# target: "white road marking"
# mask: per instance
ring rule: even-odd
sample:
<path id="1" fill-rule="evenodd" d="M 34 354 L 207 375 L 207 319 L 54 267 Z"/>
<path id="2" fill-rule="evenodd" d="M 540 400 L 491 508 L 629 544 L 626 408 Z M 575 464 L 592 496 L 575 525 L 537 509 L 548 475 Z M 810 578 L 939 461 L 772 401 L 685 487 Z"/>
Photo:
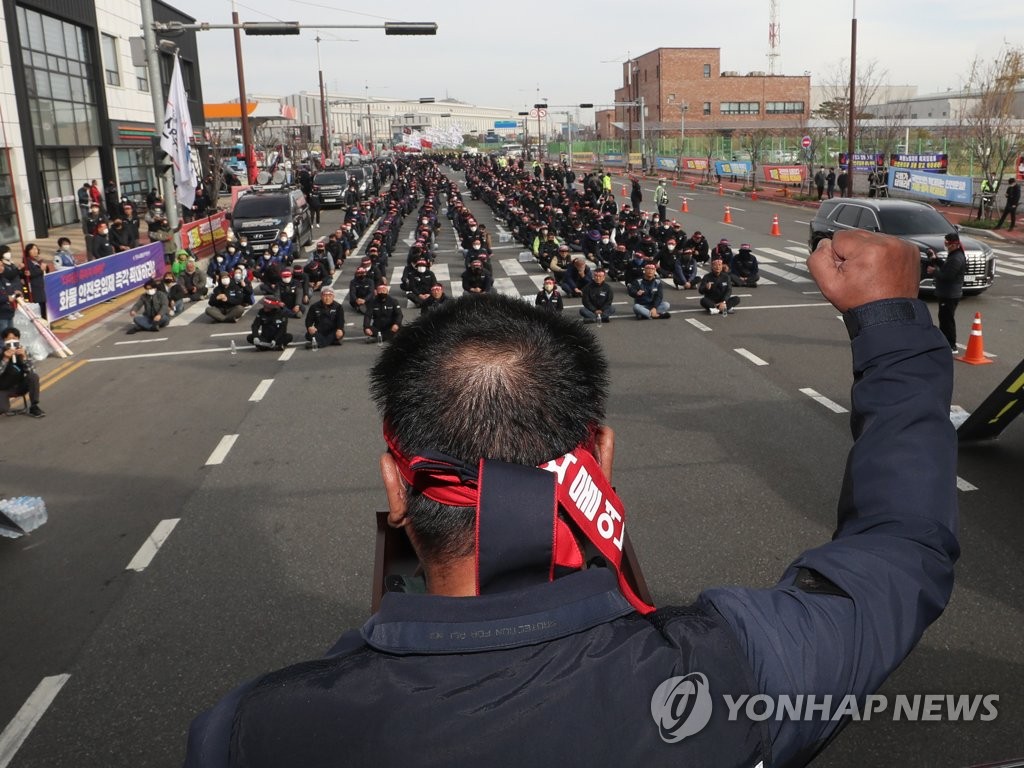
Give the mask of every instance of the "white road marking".
<path id="1" fill-rule="evenodd" d="M 249 399 L 249 402 L 260 402 L 268 391 L 274 380 L 275 379 L 264 379 L 258 385 Z"/>
<path id="2" fill-rule="evenodd" d="M 968 492 L 978 490 L 976 486 L 958 476 L 957 477 L 957 487 L 959 491 Z"/>
<path id="3" fill-rule="evenodd" d="M 499 263 L 509 277 L 516 276 L 522 276 L 528 274 L 524 267 L 519 263 L 518 259 L 502 259 Z"/>
<path id="4" fill-rule="evenodd" d="M 515 298 L 519 298 L 520 294 L 511 277 L 503 277 L 493 279 L 493 287 L 495 292 Z"/>
<path id="5" fill-rule="evenodd" d="M 206 466 L 217 465 L 222 463 L 238 438 L 238 434 L 223 436 L 221 440 L 209 457 L 206 462 Z"/>
<path id="6" fill-rule="evenodd" d="M 835 413 L 839 414 L 849 412 L 844 407 L 827 398 L 810 388 L 803 388 L 798 391 L 818 402 Z"/>
<path id="7" fill-rule="evenodd" d="M 767 366 L 769 363 L 743 348 L 736 348 L 734 351 L 754 364 L 758 366 Z"/>
<path id="8" fill-rule="evenodd" d="M 125 569 L 139 572 L 143 571 L 151 562 L 161 547 L 180 520 L 180 518 L 163 520 L 159 522 L 153 532 L 143 544 Z"/>
<path id="9" fill-rule="evenodd" d="M 248 335 L 251 332 L 247 331 L 238 331 L 240 332 L 218 333 L 214 334 L 210 334 L 211 338 L 225 337 L 244 336 Z"/>
<path id="10" fill-rule="evenodd" d="M 995 248 L 993 250 L 994 253 L 1002 255 L 1016 257 L 1020 258 L 1023 254 Z"/>
<path id="11" fill-rule="evenodd" d="M 996 267 L 997 274 L 1007 274 L 1015 276 L 1024 276 L 1024 272 L 1014 268 L 1007 267 L 1005 262 L 999 262 Z"/>
<path id="12" fill-rule="evenodd" d="M 285 362 L 291 359 L 295 351 L 295 347 L 290 347 L 285 349 L 279 357 L 278 360 L 282 362 Z"/>
<path id="13" fill-rule="evenodd" d="M 690 324 L 694 327 L 703 332 L 709 332 L 713 329 L 698 320 L 694 318 L 687 318 L 686 322 Z"/>
<path id="14" fill-rule="evenodd" d="M 190 324 L 194 320 L 199 316 L 204 314 L 209 302 L 205 301 L 192 302 L 179 314 L 172 317 L 168 324 L 168 327 L 178 327 Z"/>
<path id="15" fill-rule="evenodd" d="M 69 678 L 70 674 L 63 674 L 43 678 L 13 718 L 0 735 L 0 768 L 7 768 L 15 755 Z"/>
<path id="16" fill-rule="evenodd" d="M 100 362 L 126 360 L 185 355 L 224 352 L 229 351 L 229 347 L 218 347 L 193 350 L 186 350 L 171 352 L 149 353 L 143 353 L 131 355 L 115 356 L 96 358 L 90 358 L 89 362 Z"/>
<path id="17" fill-rule="evenodd" d="M 159 337 L 150 339 L 132 340 L 122 341 L 113 343 L 115 346 L 122 345 L 139 344 L 169 341 L 168 337 Z"/>
<path id="18" fill-rule="evenodd" d="M 799 283 L 810 283 L 811 280 L 795 273 L 769 265 L 761 264 L 760 270 L 792 282 Z"/>

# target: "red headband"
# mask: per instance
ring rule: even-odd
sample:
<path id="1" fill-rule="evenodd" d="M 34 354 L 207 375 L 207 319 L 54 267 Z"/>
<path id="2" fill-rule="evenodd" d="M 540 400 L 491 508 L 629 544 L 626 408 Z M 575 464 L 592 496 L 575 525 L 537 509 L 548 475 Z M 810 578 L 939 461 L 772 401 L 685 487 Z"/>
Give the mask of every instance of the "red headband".
<path id="1" fill-rule="evenodd" d="M 556 566 L 578 570 L 584 567 L 583 554 L 569 525 L 557 512 L 560 508 L 587 540 L 597 549 L 617 575 L 621 592 L 638 612 L 646 614 L 656 609 L 638 596 L 622 571 L 623 546 L 625 539 L 625 512 L 623 504 L 611 486 L 590 450 L 582 445 L 556 459 L 541 464 L 538 468 L 549 471 L 555 478 L 555 511 L 553 553 L 551 580 Z M 384 424 L 384 438 L 401 475 L 407 484 L 426 497 L 445 505 L 476 508 L 479 526 L 480 479 L 483 475 L 484 459 L 473 466 L 443 454 L 431 453 L 408 457 L 401 451 L 389 426 Z"/>

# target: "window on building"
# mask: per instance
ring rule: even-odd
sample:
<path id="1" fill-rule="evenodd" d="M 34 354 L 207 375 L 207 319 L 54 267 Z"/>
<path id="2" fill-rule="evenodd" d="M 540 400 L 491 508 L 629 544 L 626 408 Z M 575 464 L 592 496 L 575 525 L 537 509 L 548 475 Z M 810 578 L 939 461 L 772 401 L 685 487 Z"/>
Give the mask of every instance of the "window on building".
<path id="1" fill-rule="evenodd" d="M 703 102 L 703 115 L 708 116 L 712 115 L 712 106 L 711 102 Z"/>
<path id="2" fill-rule="evenodd" d="M 153 168 L 153 159 L 152 148 L 148 147 L 116 147 L 116 158 L 118 173 L 118 178 L 123 196 L 134 199 L 144 199 L 149 190 L 156 185 L 155 174 Z"/>
<path id="3" fill-rule="evenodd" d="M 107 85 L 120 86 L 121 82 L 118 64 L 118 41 L 116 37 L 106 34 L 101 34 L 102 57 Z"/>
<path id="4" fill-rule="evenodd" d="M 738 115 L 755 115 L 760 113 L 760 106 L 759 102 L 721 102 L 720 107 L 721 114 Z"/>
<path id="5" fill-rule="evenodd" d="M 136 77 L 136 86 L 139 91 L 145 92 L 149 92 L 148 69 L 145 67 L 135 67 Z"/>
<path id="6" fill-rule="evenodd" d="M 766 102 L 765 108 L 766 114 L 803 114 L 805 111 L 805 102 L 801 101 L 777 101 L 773 102 Z"/>
<path id="7" fill-rule="evenodd" d="M 20 236 L 14 202 L 14 188 L 8 160 L 8 150 L 0 150 L 0 243 L 8 244 L 19 243 Z"/>
<path id="8" fill-rule="evenodd" d="M 20 43 L 24 65 L 23 73 L 29 105 L 29 120 L 37 146 L 98 146 L 101 142 L 95 85 L 90 77 L 94 56 L 82 27 L 19 6 L 17 10 Z"/>
<path id="9" fill-rule="evenodd" d="M 703 74 L 704 78 L 711 78 L 711 64 L 704 64 L 703 69 Z"/>

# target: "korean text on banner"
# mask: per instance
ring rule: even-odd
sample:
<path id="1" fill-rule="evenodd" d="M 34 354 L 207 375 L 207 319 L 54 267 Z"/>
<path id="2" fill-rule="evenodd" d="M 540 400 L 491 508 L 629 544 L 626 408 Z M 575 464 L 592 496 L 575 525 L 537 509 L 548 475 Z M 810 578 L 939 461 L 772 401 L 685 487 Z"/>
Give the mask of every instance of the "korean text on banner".
<path id="1" fill-rule="evenodd" d="M 190 249 L 197 258 L 205 258 L 212 255 L 218 246 L 227 242 L 228 223 L 224 212 L 219 212 L 211 216 L 190 222 L 182 226 L 181 237 L 183 247 Z"/>
<path id="2" fill-rule="evenodd" d="M 889 173 L 888 186 L 890 190 L 899 190 L 926 197 L 952 202 L 971 204 L 973 196 L 973 179 L 968 177 L 944 175 L 923 171 L 900 169 L 891 169 Z"/>
<path id="3" fill-rule="evenodd" d="M 691 157 L 683 157 L 681 160 L 681 167 L 685 170 L 707 171 L 709 167 L 709 162 L 707 158 Z"/>
<path id="4" fill-rule="evenodd" d="M 745 176 L 750 174 L 752 169 L 750 161 L 716 161 L 715 165 L 717 174 L 721 176 Z"/>
<path id="5" fill-rule="evenodd" d="M 678 161 L 676 157 L 656 156 L 655 159 L 655 167 L 659 170 L 668 170 L 673 171 L 678 168 Z"/>
<path id="6" fill-rule="evenodd" d="M 911 170 L 919 170 L 945 174 L 948 168 L 948 155 L 943 153 L 933 153 L 929 154 L 890 154 L 890 167 Z"/>
<path id="7" fill-rule="evenodd" d="M 767 165 L 761 167 L 766 181 L 773 182 L 791 184 L 802 183 L 805 178 L 805 166 L 787 166 Z"/>
<path id="8" fill-rule="evenodd" d="M 191 160 L 191 149 L 189 144 L 193 131 L 186 94 L 184 89 L 180 66 L 180 61 L 176 55 L 162 126 L 160 148 L 169 155 L 174 171 L 174 179 L 177 189 L 179 203 L 186 208 L 193 207 L 196 191 L 196 181 Z"/>
<path id="9" fill-rule="evenodd" d="M 71 268 L 49 273 L 44 277 L 47 300 L 47 313 L 50 321 L 105 301 L 140 287 L 149 279 L 160 277 L 165 269 L 163 243 L 157 242 L 115 254 Z"/>

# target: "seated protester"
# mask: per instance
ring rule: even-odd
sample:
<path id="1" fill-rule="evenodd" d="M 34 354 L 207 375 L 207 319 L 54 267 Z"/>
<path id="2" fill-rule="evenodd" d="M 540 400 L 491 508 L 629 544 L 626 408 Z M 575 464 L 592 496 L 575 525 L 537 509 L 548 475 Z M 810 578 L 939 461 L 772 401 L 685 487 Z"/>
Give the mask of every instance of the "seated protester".
<path id="1" fill-rule="evenodd" d="M 585 257 L 590 261 L 596 264 L 598 260 L 597 252 L 601 242 L 602 235 L 600 231 L 596 229 L 592 229 L 587 232 L 586 238 L 584 238 L 582 251 Z"/>
<path id="2" fill-rule="evenodd" d="M 640 279 L 633 281 L 628 287 L 628 293 L 634 300 L 633 310 L 637 320 L 654 319 L 668 319 L 670 306 L 668 302 L 664 300 L 662 285 L 657 276 L 657 267 L 652 261 L 644 266 L 643 275 Z"/>
<path id="3" fill-rule="evenodd" d="M 256 260 L 255 254 L 248 240 L 248 235 L 244 233 L 239 233 L 237 241 L 237 246 L 240 262 L 244 264 L 248 270 L 254 267 Z"/>
<path id="4" fill-rule="evenodd" d="M 367 270 L 367 274 L 374 280 L 375 284 L 385 280 L 385 271 L 375 259 L 370 256 L 365 256 L 360 259 L 360 266 Z"/>
<path id="5" fill-rule="evenodd" d="M 54 268 L 57 270 L 72 268 L 77 265 L 73 253 L 70 239 L 62 236 L 58 240 L 58 248 L 53 257 Z"/>
<path id="6" fill-rule="evenodd" d="M 286 267 L 280 255 L 280 248 L 277 242 L 273 242 L 269 249 L 258 257 L 253 270 L 254 278 L 259 280 L 261 284 L 259 288 L 260 292 L 268 295 L 272 295 L 280 283 L 281 271 Z"/>
<path id="7" fill-rule="evenodd" d="M 283 303 L 277 299 L 269 296 L 264 298 L 251 326 L 251 333 L 246 336 L 246 341 L 260 351 L 283 350 L 292 342 L 293 337 L 287 330 L 288 319 L 285 313 Z"/>
<path id="8" fill-rule="evenodd" d="M 605 264 L 609 277 L 614 280 L 619 281 L 624 281 L 631 258 L 624 244 L 615 245 L 609 263 Z"/>
<path id="9" fill-rule="evenodd" d="M 321 347 L 332 345 L 340 345 L 344 337 L 345 320 L 343 306 L 335 300 L 335 291 L 330 285 L 323 287 L 320 300 L 312 304 L 307 312 L 305 321 L 306 329 L 306 348 Z"/>
<path id="10" fill-rule="evenodd" d="M 188 301 L 193 302 L 206 297 L 208 292 L 206 276 L 198 269 L 197 263 L 194 257 L 187 257 L 183 270 L 176 275 L 185 293 L 185 297 Z"/>
<path id="11" fill-rule="evenodd" d="M 286 231 L 281 231 L 276 242 L 278 246 L 280 259 L 284 265 L 290 265 L 296 256 L 295 252 L 294 243 Z"/>
<path id="12" fill-rule="evenodd" d="M 493 288 L 493 279 L 489 273 L 483 268 L 483 263 L 479 258 L 470 263 L 470 267 L 462 273 L 462 287 L 466 293 L 479 294 L 490 293 Z"/>
<path id="13" fill-rule="evenodd" d="M 244 307 L 252 306 L 255 302 L 253 286 L 247 275 L 246 271 L 242 265 L 238 265 L 232 275 L 233 281 L 242 287 L 244 298 Z"/>
<path id="14" fill-rule="evenodd" d="M 698 266 L 692 249 L 686 248 L 682 252 L 676 262 L 675 272 L 673 277 L 676 288 L 679 290 L 696 288 L 698 284 Z"/>
<path id="15" fill-rule="evenodd" d="M 577 220 L 575 224 L 566 233 L 565 240 L 565 244 L 569 246 L 570 250 L 575 253 L 579 253 L 583 252 L 585 248 L 584 241 L 588 235 L 582 228 L 582 223 Z"/>
<path id="16" fill-rule="evenodd" d="M 572 257 L 568 245 L 564 244 L 558 246 L 556 254 L 546 266 L 553 274 L 557 282 L 561 282 L 565 279 L 567 272 L 572 268 Z"/>
<path id="17" fill-rule="evenodd" d="M 301 271 L 296 274 L 288 267 L 281 272 L 281 280 L 276 289 L 274 296 L 284 304 L 284 313 L 291 318 L 297 318 L 301 317 L 302 306 L 309 304 L 310 299 L 309 292 L 306 287 Z"/>
<path id="18" fill-rule="evenodd" d="M 132 327 L 128 329 L 127 334 L 134 334 L 141 330 L 155 332 L 167 325 L 170 320 L 170 311 L 167 294 L 158 290 L 157 281 L 149 278 L 143 285 L 143 293 L 130 308 L 129 315 L 133 322 Z"/>
<path id="19" fill-rule="evenodd" d="M 582 300 L 583 305 L 579 312 L 585 323 L 610 322 L 611 317 L 616 313 L 613 305 L 614 291 L 611 284 L 606 281 L 606 271 L 604 267 L 598 266 L 593 271 L 593 280 L 583 289 Z"/>
<path id="20" fill-rule="evenodd" d="M 329 277 L 328 271 L 324 261 L 313 256 L 309 259 L 302 269 L 310 291 L 320 291 Z"/>
<path id="21" fill-rule="evenodd" d="M 319 255 L 321 242 L 323 246 L 324 255 L 322 259 L 327 267 L 328 274 L 333 277 L 335 271 L 341 267 L 348 255 L 349 250 L 342 229 L 338 229 L 328 235 L 327 242 L 319 241 L 314 253 Z"/>
<path id="22" fill-rule="evenodd" d="M 365 335 L 369 344 L 375 337 L 388 342 L 400 328 L 402 323 L 402 311 L 397 302 L 389 293 L 387 284 L 382 283 L 376 286 L 375 293 L 372 299 L 366 306 L 363 326 Z"/>
<path id="23" fill-rule="evenodd" d="M 656 259 L 659 277 L 664 278 L 674 277 L 678 257 L 676 251 L 677 245 L 675 238 L 669 238 L 659 250 Z"/>
<path id="24" fill-rule="evenodd" d="M 549 230 L 545 233 L 545 238 L 540 244 L 538 248 L 537 255 L 538 261 L 545 270 L 549 270 L 551 261 L 557 257 L 560 248 L 560 244 L 557 240 L 554 232 Z M 565 251 L 568 252 L 568 246 Z"/>
<path id="25" fill-rule="evenodd" d="M 420 307 L 421 314 L 436 310 L 445 305 L 450 300 L 444 290 L 444 286 L 440 283 L 436 283 L 430 287 L 430 294 L 428 298 Z"/>
<path id="26" fill-rule="evenodd" d="M 178 249 L 175 253 L 171 266 L 172 271 L 176 277 L 185 271 L 186 266 L 190 258 L 195 260 L 188 250 L 184 249 Z"/>
<path id="27" fill-rule="evenodd" d="M 235 243 L 229 242 L 225 248 L 224 255 L 224 264 L 229 271 L 233 271 L 238 265 L 242 263 L 242 257 Z"/>
<path id="28" fill-rule="evenodd" d="M 609 271 L 613 266 L 616 245 L 612 242 L 610 232 L 604 231 L 599 233 L 599 238 L 590 257 L 597 265 L 603 266 Z"/>
<path id="29" fill-rule="evenodd" d="M 349 284 L 348 302 L 352 308 L 361 314 L 365 314 L 368 302 L 372 300 L 377 284 L 370 275 L 365 267 L 360 266 L 356 270 L 353 278 Z"/>
<path id="30" fill-rule="evenodd" d="M 625 265 L 623 272 L 623 279 L 627 286 L 643 277 L 644 269 L 647 264 L 654 264 L 651 260 L 647 258 L 643 252 L 638 250 L 633 252 Z"/>
<path id="31" fill-rule="evenodd" d="M 206 271 L 207 277 L 215 283 L 221 274 L 232 274 L 234 265 L 227 263 L 227 258 L 225 253 L 215 253 L 213 257 L 209 260 Z"/>
<path id="32" fill-rule="evenodd" d="M 160 283 L 159 290 L 166 294 L 168 300 L 169 310 L 169 315 L 174 316 L 179 315 L 184 309 L 186 294 L 185 290 L 180 280 L 175 278 L 172 272 L 168 270 L 161 279 Z"/>
<path id="33" fill-rule="evenodd" d="M 425 259 L 420 259 L 414 266 L 411 273 L 403 281 L 403 288 L 406 292 L 406 298 L 416 306 L 422 309 L 424 304 L 430 297 L 430 288 L 437 283 L 436 276 L 428 267 L 429 262 Z"/>
<path id="34" fill-rule="evenodd" d="M 378 245 L 371 244 L 367 251 L 367 255 L 382 277 L 384 276 L 388 266 L 388 257 L 387 252 Z"/>
<path id="35" fill-rule="evenodd" d="M 46 416 L 39 405 L 40 395 L 40 380 L 25 347 L 21 345 L 21 333 L 18 328 L 11 326 L 2 331 L 2 352 L 0 352 L 0 414 L 10 416 L 15 414 L 10 409 L 10 397 L 28 395 L 30 404 L 29 415 L 39 418 Z"/>
<path id="36" fill-rule="evenodd" d="M 582 297 L 585 287 L 593 281 L 593 274 L 585 259 L 582 255 L 578 255 L 573 258 L 571 269 L 568 270 L 561 284 L 564 295 L 568 298 L 578 298 Z"/>
<path id="37" fill-rule="evenodd" d="M 214 286 L 208 306 L 205 311 L 206 315 L 216 322 L 237 322 L 244 312 L 248 304 L 246 292 L 243 286 L 236 282 L 229 275 L 225 274 L 219 277 L 218 284 Z"/>
<path id="38" fill-rule="evenodd" d="M 473 259 L 479 259 L 484 255 L 490 256 L 492 251 L 484 246 L 480 237 L 475 237 L 471 239 L 470 246 L 465 252 L 464 259 L 467 266 Z"/>
<path id="39" fill-rule="evenodd" d="M 740 303 L 740 298 L 731 295 L 731 285 L 728 273 L 724 272 L 724 264 L 722 259 L 716 255 L 711 260 L 711 271 L 702 277 L 698 290 L 701 295 L 700 304 L 706 310 L 707 314 L 732 314 L 735 306 Z"/>
<path id="40" fill-rule="evenodd" d="M 707 240 L 698 229 L 692 236 L 683 243 L 683 249 L 692 249 L 694 259 L 700 263 L 706 263 L 709 259 L 709 252 L 710 246 Z"/>
<path id="41" fill-rule="evenodd" d="M 315 261 L 319 263 L 322 267 L 324 274 L 333 278 L 335 270 L 335 261 L 327 246 L 327 241 L 321 240 L 317 241 L 312 252 L 307 261 L 307 266 Z"/>
<path id="42" fill-rule="evenodd" d="M 720 258 L 723 262 L 723 267 L 726 272 L 731 271 L 731 264 L 734 254 L 727 239 L 722 238 L 711 252 L 711 259 Z"/>
<path id="43" fill-rule="evenodd" d="M 759 272 L 758 263 L 749 244 L 743 243 L 733 258 L 729 275 L 733 286 L 756 288 L 759 278 Z"/>
<path id="44" fill-rule="evenodd" d="M 556 287 L 555 278 L 548 276 L 544 278 L 542 289 L 538 293 L 535 299 L 535 305 L 552 313 L 559 314 L 563 311 L 563 301 L 562 296 Z"/>

